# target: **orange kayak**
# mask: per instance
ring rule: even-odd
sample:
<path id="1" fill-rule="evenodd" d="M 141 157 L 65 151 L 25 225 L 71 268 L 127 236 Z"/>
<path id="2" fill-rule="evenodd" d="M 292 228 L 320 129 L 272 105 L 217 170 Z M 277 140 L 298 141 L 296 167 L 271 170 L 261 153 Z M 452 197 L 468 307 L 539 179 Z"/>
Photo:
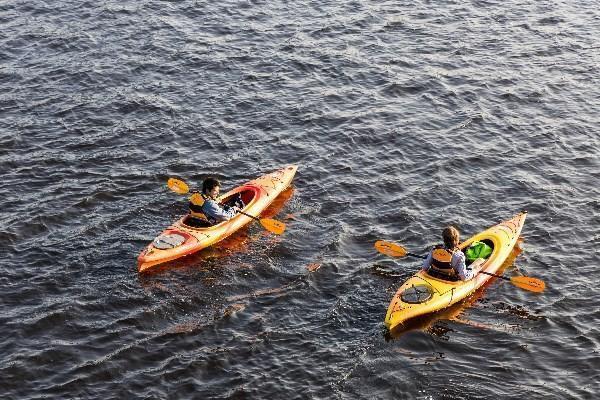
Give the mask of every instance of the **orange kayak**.
<path id="1" fill-rule="evenodd" d="M 228 220 L 213 226 L 198 228 L 188 223 L 190 216 L 185 215 L 166 229 L 147 246 L 138 257 L 138 272 L 145 272 L 157 265 L 189 255 L 214 244 L 226 238 L 247 224 L 254 220 L 250 217 L 240 214 Z M 245 205 L 242 211 L 247 214 L 258 217 L 275 199 L 275 198 L 291 184 L 298 167 L 294 164 L 258 178 L 231 190 L 218 198 L 219 202 L 225 202 L 230 198 L 239 193 Z"/>
<path id="2" fill-rule="evenodd" d="M 478 259 L 470 265 L 476 274 L 474 278 L 467 281 L 449 281 L 432 276 L 421 270 L 408 279 L 398 290 L 392 299 L 388 308 L 384 322 L 387 328 L 391 330 L 410 319 L 446 308 L 470 295 L 489 280 L 491 276 L 478 272 L 496 273 L 510 255 L 518 239 L 526 218 L 527 213 L 521 213 L 508 220 L 502 222 L 475 235 L 459 245 L 464 252 L 474 241 L 481 241 L 492 247 L 492 252 L 487 259 Z"/>

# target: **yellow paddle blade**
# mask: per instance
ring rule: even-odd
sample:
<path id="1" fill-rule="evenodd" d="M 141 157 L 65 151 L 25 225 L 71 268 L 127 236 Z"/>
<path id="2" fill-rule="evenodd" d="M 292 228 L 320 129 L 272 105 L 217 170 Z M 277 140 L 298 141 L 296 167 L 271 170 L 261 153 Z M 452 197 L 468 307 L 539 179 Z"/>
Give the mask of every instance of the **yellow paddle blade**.
<path id="1" fill-rule="evenodd" d="M 260 221 L 259 221 L 264 228 L 269 231 L 275 234 L 279 235 L 283 234 L 286 228 L 285 224 L 279 221 L 272 219 L 260 219 Z"/>
<path id="2" fill-rule="evenodd" d="M 167 183 L 167 185 L 169 189 L 176 193 L 181 194 L 185 194 L 189 192 L 189 188 L 187 184 L 183 181 L 175 178 L 170 178 Z"/>
<path id="3" fill-rule="evenodd" d="M 545 287 L 545 282 L 539 279 L 525 276 L 516 276 L 510 278 L 511 283 L 520 288 L 534 292 L 538 292 L 539 293 L 544 291 Z"/>
<path id="4" fill-rule="evenodd" d="M 380 252 L 387 255 L 394 257 L 404 257 L 407 253 L 406 249 L 399 245 L 389 242 L 380 240 L 375 243 L 374 247 Z"/>
<path id="5" fill-rule="evenodd" d="M 198 193 L 194 193 L 190 198 L 190 200 L 194 205 L 198 206 L 202 206 L 204 203 L 205 202 L 203 197 Z"/>

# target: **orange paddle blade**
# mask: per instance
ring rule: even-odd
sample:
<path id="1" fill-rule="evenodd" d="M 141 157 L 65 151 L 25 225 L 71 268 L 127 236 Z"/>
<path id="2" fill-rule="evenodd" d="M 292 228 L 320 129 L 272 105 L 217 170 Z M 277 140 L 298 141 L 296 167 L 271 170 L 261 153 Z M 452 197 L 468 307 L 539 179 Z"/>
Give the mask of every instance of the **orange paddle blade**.
<path id="1" fill-rule="evenodd" d="M 198 193 L 194 193 L 190 198 L 190 200 L 194 205 L 198 206 L 202 206 L 204 203 L 205 202 L 203 197 Z"/>
<path id="2" fill-rule="evenodd" d="M 170 178 L 167 183 L 167 185 L 169 189 L 178 194 L 185 194 L 189 192 L 189 188 L 187 184 L 183 181 L 175 178 Z"/>
<path id="3" fill-rule="evenodd" d="M 272 219 L 260 219 L 259 221 L 264 228 L 270 232 L 279 235 L 283 234 L 286 228 L 285 224 L 279 221 Z"/>
<path id="4" fill-rule="evenodd" d="M 510 278 L 511 283 L 520 288 L 534 292 L 538 292 L 539 293 L 544 291 L 545 287 L 545 282 L 539 279 L 525 276 L 516 276 Z"/>
<path id="5" fill-rule="evenodd" d="M 394 257 L 404 257 L 407 253 L 406 249 L 399 245 L 389 242 L 380 240 L 375 243 L 374 247 L 380 252 L 387 255 Z"/>

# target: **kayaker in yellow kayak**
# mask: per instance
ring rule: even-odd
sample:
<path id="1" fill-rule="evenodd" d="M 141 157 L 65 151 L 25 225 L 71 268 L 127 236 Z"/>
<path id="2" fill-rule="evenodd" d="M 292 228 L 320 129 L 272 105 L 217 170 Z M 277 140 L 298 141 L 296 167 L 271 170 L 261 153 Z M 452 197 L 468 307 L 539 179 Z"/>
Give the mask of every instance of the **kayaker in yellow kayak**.
<path id="1" fill-rule="evenodd" d="M 465 281 L 473 278 L 474 275 L 472 269 L 467 269 L 465 261 L 465 255 L 458 247 L 460 240 L 460 235 L 458 230 L 452 226 L 448 226 L 443 230 L 442 235 L 444 244 L 435 246 L 430 252 L 424 261 L 422 269 L 434 277 L 452 281 L 456 281 L 460 280 Z"/>
<path id="2" fill-rule="evenodd" d="M 235 216 L 244 206 L 243 202 L 239 195 L 228 201 L 227 204 L 222 204 L 217 201 L 220 191 L 220 184 L 219 180 L 213 177 L 208 177 L 203 182 L 201 196 L 203 201 L 202 204 L 195 204 L 193 200 L 189 202 L 190 214 L 197 219 L 208 222 L 208 224 L 213 225 L 217 224 L 223 221 L 229 220 Z"/>

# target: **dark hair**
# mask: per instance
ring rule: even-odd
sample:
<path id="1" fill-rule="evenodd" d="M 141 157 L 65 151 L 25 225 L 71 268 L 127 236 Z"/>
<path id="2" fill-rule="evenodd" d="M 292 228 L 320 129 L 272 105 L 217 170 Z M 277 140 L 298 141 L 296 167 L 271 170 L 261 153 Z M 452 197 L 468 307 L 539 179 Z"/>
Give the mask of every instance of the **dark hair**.
<path id="1" fill-rule="evenodd" d="M 204 179 L 202 187 L 202 192 L 206 194 L 216 187 L 218 186 L 220 187 L 221 185 L 218 179 L 217 179 L 213 177 L 209 177 L 205 179 Z"/>
<path id="2" fill-rule="evenodd" d="M 443 230 L 442 235 L 444 243 L 444 246 L 448 249 L 452 249 L 458 245 L 460 238 L 459 232 L 456 228 L 452 226 L 448 226 Z"/>

